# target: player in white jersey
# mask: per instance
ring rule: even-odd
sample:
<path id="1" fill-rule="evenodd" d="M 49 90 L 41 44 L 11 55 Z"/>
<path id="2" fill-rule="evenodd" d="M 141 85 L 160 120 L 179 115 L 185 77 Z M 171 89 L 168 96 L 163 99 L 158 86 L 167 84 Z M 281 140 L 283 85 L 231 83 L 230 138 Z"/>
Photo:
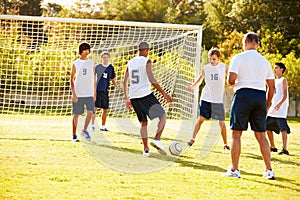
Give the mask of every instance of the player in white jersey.
<path id="1" fill-rule="evenodd" d="M 268 111 L 266 123 L 267 123 L 267 133 L 270 143 L 272 152 L 277 152 L 277 148 L 275 146 L 274 140 L 273 131 L 278 134 L 281 132 L 282 135 L 283 147 L 282 151 L 278 153 L 280 154 L 284 154 L 289 155 L 289 153 L 287 149 L 287 134 L 291 133 L 290 132 L 290 129 L 287 123 L 286 119 L 288 110 L 289 102 L 288 88 L 288 84 L 287 80 L 283 77 L 283 73 L 285 72 L 286 68 L 284 64 L 280 62 L 276 62 L 274 68 L 274 72 L 276 77 L 275 82 L 275 92 L 273 97 L 271 106 Z"/>
<path id="2" fill-rule="evenodd" d="M 95 103 L 94 103 L 96 96 L 96 90 L 95 69 L 94 62 L 88 58 L 90 51 L 90 45 L 86 43 L 79 44 L 79 50 L 80 58 L 75 61 L 72 66 L 71 73 L 70 83 L 72 92 L 72 102 L 73 114 L 72 127 L 73 141 L 79 141 L 76 134 L 79 115 L 84 112 L 84 106 L 86 106 L 87 114 L 84 126 L 81 133 L 85 138 L 87 140 L 91 140 L 90 136 L 87 130 L 88 125 L 91 119 L 92 115 L 94 111 Z"/>
<path id="3" fill-rule="evenodd" d="M 270 104 L 274 93 L 274 83 L 275 85 L 274 77 L 270 63 L 261 55 L 257 51 L 259 44 L 258 35 L 252 32 L 248 32 L 243 39 L 243 46 L 244 52 L 238 54 L 233 57 L 230 63 L 229 69 L 228 84 L 230 85 L 234 85 L 234 89 L 235 93 L 232 102 L 230 113 L 230 127 L 232 132 L 231 153 L 232 166 L 228 168 L 228 169 L 224 176 L 231 177 L 240 178 L 239 161 L 241 150 L 241 140 L 242 132 L 248 128 L 248 122 L 250 122 L 251 128 L 254 132 L 255 137 L 259 144 L 261 153 L 265 164 L 265 169 L 263 177 L 267 179 L 275 179 L 274 173 L 271 167 L 271 160 L 270 147 L 266 135 L 266 118 L 267 108 Z M 266 95 L 266 85 L 268 89 Z"/>
<path id="4" fill-rule="evenodd" d="M 124 92 L 126 107 L 131 110 L 133 108 L 141 124 L 140 132 L 142 139 L 144 147 L 143 156 L 150 156 L 149 146 L 148 148 L 147 115 L 151 120 L 158 117 L 159 119 L 156 135 L 150 144 L 157 149 L 160 154 L 166 155 L 164 147 L 160 141 L 161 135 L 163 131 L 166 121 L 166 115 L 164 110 L 156 98 L 151 91 L 151 85 L 159 91 L 163 96 L 167 102 L 171 102 L 171 97 L 162 89 L 154 77 L 152 71 L 152 64 L 151 60 L 147 58 L 149 50 L 149 44 L 146 42 L 141 42 L 139 45 L 139 55 L 129 61 L 127 67 L 124 78 Z M 130 78 L 129 95 L 128 94 L 128 81 Z"/>
<path id="5" fill-rule="evenodd" d="M 197 81 L 188 87 L 188 90 L 191 91 L 196 87 L 201 84 L 202 81 L 205 80 L 205 85 L 201 93 L 200 101 L 199 116 L 194 128 L 193 133 L 191 140 L 187 143 L 190 147 L 194 144 L 196 136 L 201 127 L 201 126 L 205 119 L 210 119 L 210 118 L 219 120 L 219 124 L 224 144 L 224 149 L 230 149 L 227 143 L 227 138 L 225 121 L 225 116 L 223 100 L 225 83 L 225 78 L 228 68 L 225 64 L 218 62 L 221 56 L 219 50 L 214 48 L 210 50 L 208 54 L 210 63 L 204 66 L 203 67 L 200 75 Z"/>

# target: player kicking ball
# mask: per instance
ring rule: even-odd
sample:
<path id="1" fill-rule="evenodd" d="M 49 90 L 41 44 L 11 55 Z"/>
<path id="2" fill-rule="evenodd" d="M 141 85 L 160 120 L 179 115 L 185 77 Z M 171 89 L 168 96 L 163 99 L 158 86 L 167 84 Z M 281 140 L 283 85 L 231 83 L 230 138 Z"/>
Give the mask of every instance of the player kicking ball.
<path id="1" fill-rule="evenodd" d="M 166 155 L 166 150 L 165 152 L 164 147 L 160 141 L 161 136 L 165 126 L 166 120 L 166 114 L 160 103 L 151 91 L 151 85 L 159 91 L 163 96 L 167 102 L 171 102 L 171 97 L 162 89 L 154 77 L 152 70 L 152 61 L 147 58 L 149 51 L 149 44 L 146 42 L 141 42 L 138 47 L 139 47 L 139 55 L 130 60 L 128 63 L 124 78 L 124 90 L 125 102 L 127 109 L 131 110 L 133 108 L 137 115 L 138 119 L 141 124 L 140 131 L 141 136 L 144 147 L 143 155 L 149 157 L 150 153 L 148 143 L 148 135 L 147 126 L 148 124 L 147 115 L 150 119 L 159 118 L 159 120 L 155 137 L 150 144 L 157 149 L 160 154 Z M 129 95 L 128 94 L 128 81 L 130 78 Z"/>

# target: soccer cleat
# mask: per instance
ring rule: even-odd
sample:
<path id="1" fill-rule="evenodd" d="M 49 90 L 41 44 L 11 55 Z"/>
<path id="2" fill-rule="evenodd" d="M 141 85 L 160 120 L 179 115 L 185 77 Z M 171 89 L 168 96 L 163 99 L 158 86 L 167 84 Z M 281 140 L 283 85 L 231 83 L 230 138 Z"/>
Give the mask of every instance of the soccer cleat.
<path id="1" fill-rule="evenodd" d="M 94 130 L 95 132 L 95 126 L 93 124 L 91 128 L 93 132 Z"/>
<path id="2" fill-rule="evenodd" d="M 77 135 L 73 135 L 72 140 L 74 142 L 79 142 L 79 138 L 78 140 Z"/>
<path id="3" fill-rule="evenodd" d="M 149 150 L 145 150 L 144 152 L 143 150 L 143 156 L 148 157 L 150 156 L 150 154 Z"/>
<path id="4" fill-rule="evenodd" d="M 223 149 L 226 150 L 230 150 L 230 147 L 226 144 L 225 143 Z"/>
<path id="5" fill-rule="evenodd" d="M 163 155 L 167 155 L 166 150 L 165 152 L 164 147 L 160 141 L 161 140 L 154 139 L 149 143 L 155 148 L 156 148 L 159 153 Z"/>
<path id="6" fill-rule="evenodd" d="M 271 180 L 275 180 L 275 175 L 273 171 L 271 170 L 273 169 L 264 171 L 263 178 L 265 178 Z"/>
<path id="7" fill-rule="evenodd" d="M 241 172 L 237 169 L 234 171 L 233 172 L 231 167 L 229 167 L 226 173 L 221 176 L 225 177 L 240 178 L 241 178 L 240 173 Z"/>
<path id="8" fill-rule="evenodd" d="M 91 138 L 88 132 L 89 131 L 82 131 L 81 134 L 84 138 L 85 137 L 86 140 L 89 141 L 91 140 Z"/>
<path id="9" fill-rule="evenodd" d="M 277 148 L 274 147 L 273 149 L 271 146 L 270 151 L 273 152 L 277 152 L 278 151 Z"/>
<path id="10" fill-rule="evenodd" d="M 188 146 L 192 146 L 194 144 L 195 140 L 193 139 L 191 139 L 189 143 L 188 141 L 187 144 Z"/>
<path id="11" fill-rule="evenodd" d="M 107 130 L 104 126 L 104 128 L 100 128 L 101 131 L 108 131 L 108 128 Z"/>
<path id="12" fill-rule="evenodd" d="M 281 152 L 279 152 L 279 156 L 280 155 L 284 154 L 289 155 L 289 151 L 284 149 L 283 148 Z"/>

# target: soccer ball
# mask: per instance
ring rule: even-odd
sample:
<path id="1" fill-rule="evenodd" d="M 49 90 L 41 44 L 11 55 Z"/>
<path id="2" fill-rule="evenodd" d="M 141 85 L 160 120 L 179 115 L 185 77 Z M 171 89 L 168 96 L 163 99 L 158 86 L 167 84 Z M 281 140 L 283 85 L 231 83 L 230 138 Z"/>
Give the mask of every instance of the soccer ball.
<path id="1" fill-rule="evenodd" d="M 181 143 L 175 141 L 173 142 L 169 145 L 169 150 L 172 155 L 174 155 L 178 156 L 182 151 L 182 147 Z"/>

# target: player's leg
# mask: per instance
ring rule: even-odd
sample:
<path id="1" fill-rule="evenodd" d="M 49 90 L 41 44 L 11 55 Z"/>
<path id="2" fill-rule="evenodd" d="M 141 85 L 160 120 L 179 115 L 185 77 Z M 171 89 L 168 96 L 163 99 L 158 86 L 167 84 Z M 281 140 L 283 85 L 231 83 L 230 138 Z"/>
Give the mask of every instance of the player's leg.
<path id="1" fill-rule="evenodd" d="M 223 141 L 224 145 L 224 149 L 229 150 L 230 150 L 230 148 L 227 143 L 227 134 L 226 125 L 224 120 L 219 120 L 219 124 L 220 128 Z"/>
<path id="2" fill-rule="evenodd" d="M 159 116 L 159 121 L 157 127 L 157 131 L 155 137 L 155 139 L 160 140 L 160 138 L 164 129 L 166 122 L 166 114 L 162 114 L 164 115 Z"/>
<path id="3" fill-rule="evenodd" d="M 109 98 L 108 93 L 102 92 L 101 93 L 101 100 L 102 116 L 102 127 L 99 129 L 102 131 L 108 131 L 106 127 L 105 127 L 107 116 L 109 105 Z"/>
<path id="4" fill-rule="evenodd" d="M 201 114 L 198 118 L 193 130 L 192 138 L 191 139 L 187 144 L 190 146 L 192 146 L 194 144 L 195 140 L 196 137 L 201 127 L 201 126 L 205 120 L 205 116 L 204 118 Z"/>
<path id="5" fill-rule="evenodd" d="M 274 138 L 273 131 L 269 130 L 265 131 L 267 132 L 267 134 L 270 144 L 270 150 L 273 152 L 277 152 L 277 148 L 275 146 Z"/>
<path id="6" fill-rule="evenodd" d="M 77 126 L 78 122 L 79 114 L 73 114 L 72 125 L 72 135 L 75 136 L 76 136 Z"/>
<path id="7" fill-rule="evenodd" d="M 272 170 L 271 163 L 271 158 L 270 147 L 267 139 L 266 136 L 265 132 L 258 132 L 254 131 L 255 136 L 259 144 L 261 153 L 266 167 L 266 170 Z"/>
<path id="8" fill-rule="evenodd" d="M 92 124 L 92 130 L 95 131 L 95 122 L 97 110 L 99 108 L 95 107 L 94 110 L 95 112 L 92 116 L 91 122 Z"/>
<path id="9" fill-rule="evenodd" d="M 287 123 L 286 119 L 282 118 L 280 118 L 276 121 L 278 122 L 279 129 L 280 127 L 280 131 L 282 135 L 283 148 L 281 152 L 278 154 L 284 154 L 289 155 L 289 153 L 287 149 L 287 134 L 291 133 L 290 132 L 290 129 Z"/>
<path id="10" fill-rule="evenodd" d="M 144 148 L 144 152 L 148 152 L 147 151 L 149 152 L 148 140 L 148 136 L 147 125 L 148 125 L 147 121 L 141 121 L 140 134 L 141 135 Z"/>
<path id="11" fill-rule="evenodd" d="M 232 136 L 231 151 L 232 167 L 232 171 L 238 170 L 239 164 L 239 160 L 241 152 L 241 139 L 242 131 L 240 130 L 232 130 Z"/>
<path id="12" fill-rule="evenodd" d="M 76 103 L 72 102 L 73 117 L 72 122 L 72 140 L 76 142 L 79 141 L 76 134 L 77 130 L 78 121 L 79 117 L 84 111 L 84 105 L 82 101 L 82 98 L 79 97 L 77 102 Z"/>
<path id="13" fill-rule="evenodd" d="M 107 117 L 108 109 L 103 109 L 102 114 L 102 125 L 101 130 L 106 131 L 108 131 L 105 126 Z"/>
<path id="14" fill-rule="evenodd" d="M 85 120 L 84 126 L 81 133 L 85 138 L 87 140 L 91 140 L 91 138 L 87 130 L 89 124 L 92 118 L 92 116 L 94 113 L 95 103 L 93 97 L 85 97 L 84 100 L 84 102 L 86 106 L 87 114 Z"/>

